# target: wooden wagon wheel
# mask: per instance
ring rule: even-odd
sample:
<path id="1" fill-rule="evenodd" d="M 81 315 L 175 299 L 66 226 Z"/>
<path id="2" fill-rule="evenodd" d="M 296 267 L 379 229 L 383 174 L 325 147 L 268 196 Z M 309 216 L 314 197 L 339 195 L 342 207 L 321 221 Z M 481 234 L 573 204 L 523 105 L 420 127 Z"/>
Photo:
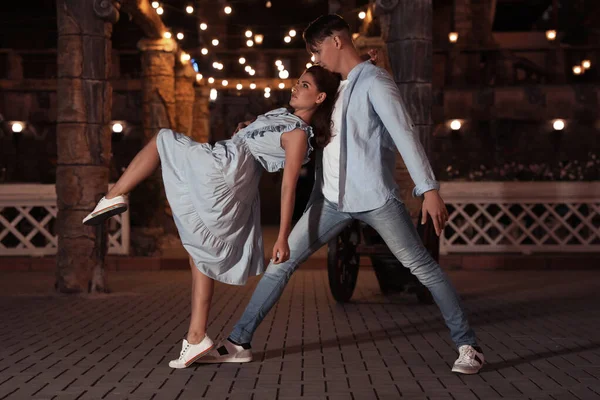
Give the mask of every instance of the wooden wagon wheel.
<path id="1" fill-rule="evenodd" d="M 347 302 L 351 297 L 355 288 L 357 280 L 360 256 L 357 253 L 357 247 L 359 243 L 360 233 L 358 223 L 353 223 L 343 231 L 336 237 L 329 241 L 328 246 L 328 255 L 327 260 L 329 283 L 332 294 L 336 301 L 341 302 Z"/>

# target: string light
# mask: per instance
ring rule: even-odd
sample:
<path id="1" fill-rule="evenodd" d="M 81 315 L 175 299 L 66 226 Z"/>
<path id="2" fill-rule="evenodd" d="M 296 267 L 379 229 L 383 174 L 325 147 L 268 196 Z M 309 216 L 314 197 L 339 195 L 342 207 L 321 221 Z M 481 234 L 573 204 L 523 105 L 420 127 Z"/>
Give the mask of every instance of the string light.
<path id="1" fill-rule="evenodd" d="M 172 35 L 170 32 L 165 32 L 163 35 L 164 38 L 167 39 L 171 39 Z"/>
<path id="2" fill-rule="evenodd" d="M 158 1 L 153 1 L 151 4 L 152 8 L 156 9 L 159 8 L 160 5 Z"/>
<path id="3" fill-rule="evenodd" d="M 190 60 L 191 58 L 191 57 L 187 52 L 186 54 L 185 52 L 181 54 L 181 60 L 182 62 L 186 62 Z"/>
<path id="4" fill-rule="evenodd" d="M 203 55 L 207 55 L 208 53 L 208 49 L 206 48 L 202 48 L 201 50 L 201 54 Z"/>
<path id="5" fill-rule="evenodd" d="M 582 67 L 587 70 L 587 69 L 591 68 L 591 61 L 589 60 L 584 60 L 582 63 Z"/>
<path id="6" fill-rule="evenodd" d="M 157 7 L 159 8 L 156 8 L 156 13 L 159 15 L 163 15 L 164 11 L 165 10 L 161 7 Z"/>
<path id="7" fill-rule="evenodd" d="M 204 29 L 205 31 L 208 27 L 206 23 L 201 23 L 200 25 L 200 29 L 204 31 Z"/>
<path id="8" fill-rule="evenodd" d="M 213 39 L 212 41 L 212 45 L 214 46 L 218 46 L 219 44 L 219 40 L 217 39 Z"/>
<path id="9" fill-rule="evenodd" d="M 248 40 L 246 43 L 247 47 L 252 47 L 254 44 L 255 43 L 251 40 Z"/>
<path id="10" fill-rule="evenodd" d="M 267 93 L 271 92 L 271 88 L 267 86 L 268 87 L 265 87 L 264 91 Z"/>
<path id="11" fill-rule="evenodd" d="M 249 65 L 248 64 L 245 68 L 246 73 L 247 72 L 250 72 L 252 69 L 253 68 Z"/>
<path id="12" fill-rule="evenodd" d="M 228 82 L 227 80 L 223 80 L 222 82 L 222 86 L 224 86 L 224 87 L 228 86 Z"/>
<path id="13" fill-rule="evenodd" d="M 249 72 L 250 75 L 253 76 L 255 75 L 255 70 L 253 69 L 252 68 Z"/>
<path id="14" fill-rule="evenodd" d="M 217 62 L 213 62 L 213 65 L 212 63 L 213 68 L 218 69 L 219 67 L 219 63 Z"/>
<path id="15" fill-rule="evenodd" d="M 289 36 L 285 36 L 284 41 L 286 43 L 290 43 L 291 41 L 291 37 Z"/>
<path id="16" fill-rule="evenodd" d="M 448 36 L 450 42 L 453 43 L 457 42 L 459 36 L 457 32 L 450 32 Z"/>
<path id="17" fill-rule="evenodd" d="M 295 37 L 297 33 L 296 30 L 293 29 L 289 31 L 289 36 L 291 37 Z"/>
<path id="18" fill-rule="evenodd" d="M 250 85 L 250 89 L 254 90 L 255 88 L 256 90 L 256 85 L 253 81 Z"/>
<path id="19" fill-rule="evenodd" d="M 309 62 L 309 63 L 306 64 L 306 69 L 307 69 L 311 68 L 313 64 Z"/>
<path id="20" fill-rule="evenodd" d="M 271 1 L 267 1 L 265 5 L 266 8 L 271 8 L 272 4 Z"/>
<path id="21" fill-rule="evenodd" d="M 237 91 L 238 90 L 241 90 L 243 87 L 244 86 L 240 83 L 239 82 L 236 86 Z"/>
<path id="22" fill-rule="evenodd" d="M 254 36 L 254 39 L 255 43 L 259 45 L 262 44 L 264 37 L 264 35 L 260 34 L 258 34 Z"/>
<path id="23" fill-rule="evenodd" d="M 275 65 L 279 67 L 281 64 L 282 66 L 282 61 L 280 60 L 276 60 L 275 63 Z"/>
<path id="24" fill-rule="evenodd" d="M 362 12 L 359 12 L 358 16 L 361 20 L 366 18 L 366 13 L 364 11 L 360 11 Z"/>
<path id="25" fill-rule="evenodd" d="M 225 14 L 229 14 L 227 15 L 231 14 L 232 10 L 232 8 L 230 6 L 226 6 L 224 9 Z"/>
<path id="26" fill-rule="evenodd" d="M 211 88 L 210 95 L 210 100 L 215 101 L 217 98 L 218 94 L 217 90 L 213 88 L 212 90 Z"/>
<path id="27" fill-rule="evenodd" d="M 253 34 L 252 31 L 248 30 L 245 32 L 245 36 L 248 38 L 251 38 Z"/>
<path id="28" fill-rule="evenodd" d="M 284 89 L 285 87 L 285 83 L 281 82 L 281 84 L 280 82 L 278 86 L 279 88 L 280 89 Z"/>
<path id="29" fill-rule="evenodd" d="M 197 73 L 196 76 L 196 81 L 198 82 L 202 80 L 203 79 L 203 75 L 201 73 Z"/>
<path id="30" fill-rule="evenodd" d="M 550 41 L 552 41 L 556 39 L 557 33 L 555 30 L 547 30 L 546 33 L 546 38 Z"/>
<path id="31" fill-rule="evenodd" d="M 185 35 L 181 32 L 177 33 L 177 39 L 179 40 L 183 40 L 184 36 Z"/>
<path id="32" fill-rule="evenodd" d="M 572 68 L 574 74 L 576 75 L 580 75 L 583 71 L 582 72 L 582 67 L 578 65 Z"/>
<path id="33" fill-rule="evenodd" d="M 189 5 L 186 7 L 186 11 L 188 14 L 192 14 L 194 11 L 194 10 L 193 6 Z"/>
<path id="34" fill-rule="evenodd" d="M 239 63 L 243 65 L 244 64 L 246 63 L 246 59 L 244 57 L 240 57 L 238 61 L 239 61 Z"/>
<path id="35" fill-rule="evenodd" d="M 281 64 L 277 67 L 278 69 L 278 71 L 283 71 L 285 68 L 286 67 L 282 64 Z"/>
<path id="36" fill-rule="evenodd" d="M 265 98 L 269 98 L 270 96 L 270 92 L 265 92 L 264 95 Z"/>
<path id="37" fill-rule="evenodd" d="M 289 72 L 287 70 L 283 70 L 279 72 L 279 78 L 282 79 L 288 79 L 289 75 Z"/>
<path id="38" fill-rule="evenodd" d="M 213 77 L 209 77 L 208 80 L 209 83 L 212 84 L 214 83 L 215 79 Z"/>

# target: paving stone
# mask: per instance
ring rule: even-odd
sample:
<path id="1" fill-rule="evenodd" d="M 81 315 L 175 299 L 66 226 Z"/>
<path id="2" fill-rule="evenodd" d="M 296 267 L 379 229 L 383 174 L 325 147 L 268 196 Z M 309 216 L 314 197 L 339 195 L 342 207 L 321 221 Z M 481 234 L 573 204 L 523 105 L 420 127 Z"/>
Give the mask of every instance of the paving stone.
<path id="1" fill-rule="evenodd" d="M 600 303 L 600 271 L 450 271 L 486 356 L 487 365 L 478 376 L 464 376 L 451 373 L 450 368 L 457 355 L 436 306 L 420 306 L 410 294 L 381 295 L 373 271 L 363 269 L 351 303 L 338 304 L 331 297 L 325 270 L 313 269 L 295 272 L 279 303 L 259 327 L 252 341 L 255 361 L 249 364 L 196 365 L 184 370 L 171 370 L 167 363 L 178 355 L 188 324 L 190 279 L 187 271 L 111 272 L 111 278 L 124 283 L 121 290 L 106 296 L 45 296 L 10 292 L 10 283 L 0 276 L 0 302 L 0 400 L 43 399 L 155 399 L 268 400 L 317 399 L 337 400 L 399 399 L 541 399 L 600 399 L 600 315 L 589 312 L 590 305 Z M 243 311 L 259 278 L 254 278 L 244 287 L 217 284 L 209 324 L 210 337 L 226 337 Z M 10 279 L 30 279 L 27 272 L 10 274 Z"/>

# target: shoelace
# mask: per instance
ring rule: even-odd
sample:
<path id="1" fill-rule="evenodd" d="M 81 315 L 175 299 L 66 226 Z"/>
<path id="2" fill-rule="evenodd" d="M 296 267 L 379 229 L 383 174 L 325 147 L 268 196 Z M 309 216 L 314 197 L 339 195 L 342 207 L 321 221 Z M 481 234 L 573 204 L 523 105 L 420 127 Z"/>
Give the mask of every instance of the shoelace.
<path id="1" fill-rule="evenodd" d="M 184 355 L 190 346 L 190 344 L 186 344 L 186 345 L 182 350 L 180 354 L 180 358 L 178 359 L 183 360 L 184 360 Z"/>
<path id="2" fill-rule="evenodd" d="M 462 363 L 472 365 L 476 364 L 475 363 L 475 350 L 471 347 L 469 347 L 464 350 L 461 349 L 459 357 L 457 361 L 458 363 Z"/>

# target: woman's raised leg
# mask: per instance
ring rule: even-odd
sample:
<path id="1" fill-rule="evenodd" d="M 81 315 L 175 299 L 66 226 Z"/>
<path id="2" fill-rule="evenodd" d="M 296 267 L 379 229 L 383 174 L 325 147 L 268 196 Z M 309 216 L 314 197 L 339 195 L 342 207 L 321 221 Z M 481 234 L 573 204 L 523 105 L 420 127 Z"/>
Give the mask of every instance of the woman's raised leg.
<path id="1" fill-rule="evenodd" d="M 141 182 L 152 174 L 159 165 L 160 161 L 157 145 L 157 136 L 156 134 L 134 158 L 121 176 L 106 195 L 106 199 L 110 199 L 120 195 L 124 195 L 128 194 Z"/>

